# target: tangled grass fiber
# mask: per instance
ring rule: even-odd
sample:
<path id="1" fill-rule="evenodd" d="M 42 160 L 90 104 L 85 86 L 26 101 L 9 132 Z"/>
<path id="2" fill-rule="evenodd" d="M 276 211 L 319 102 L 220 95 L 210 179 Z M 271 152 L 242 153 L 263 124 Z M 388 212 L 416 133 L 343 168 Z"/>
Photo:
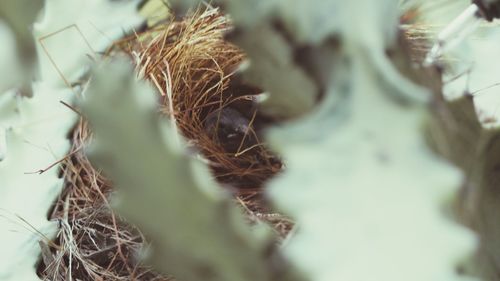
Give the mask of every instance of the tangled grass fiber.
<path id="1" fill-rule="evenodd" d="M 181 21 L 169 23 L 165 30 L 148 32 L 130 40 L 125 40 L 117 45 L 135 60 L 140 77 L 151 81 L 161 95 L 162 113 L 171 117 L 173 124 L 188 141 L 188 145 L 200 151 L 213 171 L 216 178 L 220 182 L 247 188 L 258 187 L 265 181 L 281 170 L 281 164 L 277 157 L 271 154 L 260 140 L 259 130 L 272 120 L 257 112 L 255 100 L 260 90 L 249 85 L 243 84 L 238 76 L 238 67 L 245 57 L 244 53 L 238 48 L 224 39 L 224 34 L 230 31 L 231 27 L 229 20 L 220 14 L 218 9 L 208 8 L 197 12 Z M 244 120 L 248 120 L 248 129 L 242 142 L 237 144 L 237 149 L 232 150 L 214 134 L 209 131 L 206 124 L 208 115 L 223 113 L 226 108 L 234 109 L 240 113 Z M 257 140 L 250 145 L 245 145 L 245 140 Z"/>
<path id="2" fill-rule="evenodd" d="M 130 56 L 135 63 L 140 77 L 151 82 L 157 89 L 159 95 L 160 113 L 169 116 L 173 125 L 187 141 L 186 145 L 194 151 L 193 156 L 199 156 L 210 166 L 217 181 L 233 188 L 235 201 L 246 212 L 249 223 L 265 221 L 272 225 L 279 236 L 284 238 L 294 224 L 284 216 L 272 212 L 262 198 L 261 184 L 281 170 L 281 162 L 267 150 L 260 140 L 260 130 L 271 121 L 257 112 L 254 99 L 261 92 L 257 88 L 244 84 L 237 76 L 238 65 L 245 59 L 245 55 L 235 46 L 225 40 L 223 35 L 231 29 L 230 21 L 216 9 L 206 6 L 179 20 L 163 20 L 143 32 L 117 42 L 108 55 L 124 53 Z M 62 165 L 61 172 L 66 184 L 48 217 L 57 220 L 60 227 L 56 238 L 48 251 L 44 251 L 38 270 L 39 275 L 46 280 L 174 280 L 170 277 L 162 276 L 137 260 L 137 253 L 147 245 L 147 241 L 140 231 L 115 214 L 110 206 L 109 199 L 114 187 L 89 161 L 83 150 L 92 140 L 92 132 L 83 116 L 71 134 L 72 150 Z M 241 112 L 249 122 L 248 128 L 237 150 L 232 151 L 206 128 L 206 120 L 209 115 L 229 107 Z M 244 141 L 246 137 L 254 139 L 254 143 L 247 147 Z"/>

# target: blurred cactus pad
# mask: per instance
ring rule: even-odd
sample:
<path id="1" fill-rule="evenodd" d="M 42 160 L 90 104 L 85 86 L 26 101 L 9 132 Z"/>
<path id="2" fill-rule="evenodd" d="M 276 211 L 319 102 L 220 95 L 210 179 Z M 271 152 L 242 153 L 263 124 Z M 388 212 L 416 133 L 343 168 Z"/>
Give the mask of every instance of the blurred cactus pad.
<path id="1" fill-rule="evenodd" d="M 424 61 L 436 41 L 440 30 L 471 3 L 467 0 L 347 0 L 217 0 L 209 2 L 197 0 L 78 0 L 6 1 L 0 3 L 0 144 L 0 281 L 62 280 L 297 281 L 421 281 L 500 280 L 500 201 L 497 153 L 498 125 L 500 54 L 498 50 L 500 27 L 495 21 L 479 23 L 469 36 L 462 36 L 430 64 Z"/>

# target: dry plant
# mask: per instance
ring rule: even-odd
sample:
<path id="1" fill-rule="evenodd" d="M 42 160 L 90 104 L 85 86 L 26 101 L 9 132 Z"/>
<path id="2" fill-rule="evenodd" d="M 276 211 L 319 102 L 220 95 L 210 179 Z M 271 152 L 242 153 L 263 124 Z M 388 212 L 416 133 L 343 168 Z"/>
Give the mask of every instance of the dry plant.
<path id="1" fill-rule="evenodd" d="M 241 82 L 236 73 L 238 66 L 246 57 L 241 50 L 224 39 L 224 34 L 231 29 L 230 21 L 216 9 L 208 7 L 198 10 L 179 20 L 163 21 L 141 33 L 117 42 L 108 54 L 114 54 L 122 51 L 131 56 L 136 64 L 140 77 L 150 81 L 158 89 L 161 113 L 169 116 L 178 132 L 186 138 L 188 147 L 198 156 L 198 150 L 212 169 L 217 180 L 230 186 L 243 188 L 234 188 L 236 201 L 248 215 L 249 223 L 267 221 L 283 239 L 290 232 L 293 222 L 282 215 L 271 211 L 262 198 L 262 183 L 281 170 L 282 166 L 278 158 L 270 153 L 260 141 L 260 131 L 273 120 L 260 115 L 255 106 L 255 95 L 260 94 L 260 90 Z M 72 150 L 62 166 L 61 173 L 67 183 L 48 217 L 59 222 L 59 231 L 52 247 L 42 245 L 43 258 L 38 269 L 39 275 L 46 280 L 172 280 L 154 272 L 148 267 L 138 262 L 137 253 L 146 247 L 146 239 L 139 230 L 130 225 L 112 211 L 109 200 L 114 187 L 99 171 L 91 165 L 83 149 L 92 141 L 92 133 L 83 116 L 70 136 L 72 140 Z M 207 119 L 215 115 L 219 121 L 227 108 L 238 111 L 249 123 L 236 148 L 229 146 L 207 127 Z"/>
<path id="2" fill-rule="evenodd" d="M 58 246 L 58 250 L 43 254 L 43 262 L 39 269 L 39 274 L 48 280 L 122 280 L 170 280 L 151 271 L 148 267 L 138 264 L 135 256 L 142 247 L 145 240 L 139 231 L 125 222 L 113 212 L 108 200 L 109 196 L 112 191 L 112 184 L 97 170 L 91 165 L 82 149 L 91 139 L 91 134 L 86 122 L 82 118 L 73 132 L 72 141 L 72 156 L 63 163 L 62 171 L 66 181 L 66 186 L 49 217 L 59 220 L 59 231 L 55 242 Z"/>
<path id="3" fill-rule="evenodd" d="M 212 169 L 218 181 L 235 186 L 249 188 L 258 188 L 266 180 L 281 170 L 281 161 L 267 150 L 261 140 L 261 129 L 273 120 L 260 114 L 256 108 L 255 99 L 262 92 L 258 89 L 243 83 L 237 73 L 238 67 L 245 57 L 244 53 L 237 47 L 224 39 L 224 35 L 231 30 L 230 20 L 216 9 L 208 7 L 197 11 L 182 20 L 162 25 L 162 29 L 155 27 L 145 33 L 122 41 L 116 46 L 131 56 L 136 63 L 139 76 L 150 81 L 161 95 L 161 112 L 174 120 L 174 126 L 188 141 L 189 146 L 200 151 Z M 241 138 L 235 138 L 236 144 L 224 139 L 225 136 L 211 131 L 210 119 L 223 120 L 229 112 L 235 112 L 243 124 L 227 124 L 231 126 L 245 125 L 246 129 Z M 216 130 L 219 132 L 224 130 L 222 122 L 216 122 Z"/>

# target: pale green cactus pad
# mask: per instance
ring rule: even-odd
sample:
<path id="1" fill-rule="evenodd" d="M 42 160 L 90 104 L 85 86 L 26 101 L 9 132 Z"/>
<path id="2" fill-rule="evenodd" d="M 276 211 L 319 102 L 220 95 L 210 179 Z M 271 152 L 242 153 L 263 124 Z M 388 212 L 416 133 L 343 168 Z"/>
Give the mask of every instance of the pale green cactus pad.
<path id="1" fill-rule="evenodd" d="M 63 32 L 48 39 L 45 52 L 40 44 L 37 44 L 39 75 L 38 80 L 32 83 L 33 97 L 24 97 L 13 91 L 0 94 L 0 236 L 1 240 L 0 263 L 0 280 L 11 281 L 27 281 L 38 280 L 34 266 L 40 258 L 39 239 L 44 243 L 57 231 L 57 223 L 47 221 L 48 211 L 62 189 L 64 180 L 58 176 L 58 165 L 46 169 L 66 156 L 70 147 L 67 136 L 77 119 L 77 114 L 59 102 L 72 103 L 78 90 L 68 88 L 85 70 L 85 65 L 90 62 L 86 54 L 94 55 L 90 47 L 95 51 L 102 51 L 115 39 L 119 38 L 127 30 L 141 22 L 136 10 L 138 1 L 130 1 L 126 3 L 113 3 L 101 0 L 89 1 L 67 1 L 47 0 L 40 21 L 36 23 L 33 37 L 29 33 L 31 29 L 30 24 L 37 15 L 36 4 L 42 1 L 8 1 L 0 5 L 0 13 L 13 28 L 20 44 L 39 43 L 38 39 L 68 26 L 74 26 L 66 31 L 81 30 L 76 37 Z M 51 55 L 55 63 L 51 63 L 47 54 Z M 61 70 L 61 75 L 55 71 L 56 67 Z M 32 76 L 28 75 L 25 80 L 30 81 Z M 24 51 L 25 46 L 17 45 Z"/>
<path id="2" fill-rule="evenodd" d="M 269 132 L 269 142 L 286 158 L 287 171 L 271 184 L 269 194 L 279 207 L 296 219 L 299 224 L 296 235 L 289 240 L 287 251 L 299 267 L 314 280 L 439 280 L 466 280 L 455 272 L 459 262 L 475 250 L 476 241 L 471 232 L 453 222 L 443 211 L 454 198 L 463 178 L 460 172 L 432 153 L 427 147 L 421 130 L 427 114 L 426 103 L 430 94 L 403 77 L 387 57 L 386 50 L 394 48 L 399 16 L 398 1 L 319 1 L 270 1 L 255 22 L 250 22 L 244 13 L 258 13 L 259 5 L 247 10 L 239 9 L 244 1 L 222 1 L 230 14 L 235 18 L 237 43 L 250 53 L 250 63 L 260 64 L 259 57 L 270 56 L 266 46 L 260 49 L 264 28 L 281 33 L 286 43 L 280 50 L 293 50 L 294 58 L 301 54 L 300 48 L 305 46 L 316 52 L 321 51 L 323 60 L 309 61 L 305 68 L 299 61 L 292 60 L 291 75 L 299 64 L 324 95 L 314 112 L 300 120 Z M 271 96 L 292 103 L 301 101 L 283 92 L 270 91 Z M 267 80 L 279 82 L 281 77 L 275 80 L 272 72 L 268 72 Z M 315 97 L 317 93 L 304 91 L 303 96 Z M 264 89 L 271 89 L 277 85 L 267 86 L 261 83 Z"/>

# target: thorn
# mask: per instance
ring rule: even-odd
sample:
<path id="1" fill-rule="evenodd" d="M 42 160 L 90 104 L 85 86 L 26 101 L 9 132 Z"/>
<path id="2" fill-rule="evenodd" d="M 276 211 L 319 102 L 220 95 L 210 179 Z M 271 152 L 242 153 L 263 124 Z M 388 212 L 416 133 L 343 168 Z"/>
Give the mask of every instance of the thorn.
<path id="1" fill-rule="evenodd" d="M 482 17 L 479 8 L 476 4 L 471 4 L 457 17 L 438 34 L 436 42 L 431 49 L 423 63 L 424 67 L 429 67 L 446 51 L 451 49 L 457 45 L 477 28 Z"/>

